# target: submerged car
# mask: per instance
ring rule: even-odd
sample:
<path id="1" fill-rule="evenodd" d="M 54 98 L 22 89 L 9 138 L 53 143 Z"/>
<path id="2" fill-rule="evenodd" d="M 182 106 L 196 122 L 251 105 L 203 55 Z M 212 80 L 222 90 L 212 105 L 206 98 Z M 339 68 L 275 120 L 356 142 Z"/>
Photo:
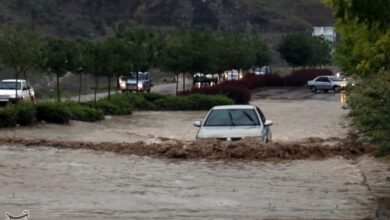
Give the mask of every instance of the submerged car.
<path id="1" fill-rule="evenodd" d="M 257 107 L 253 105 L 228 105 L 224 106 L 216 106 L 210 110 L 204 120 L 194 122 L 194 126 L 199 127 L 196 137 L 197 140 L 213 139 L 231 141 L 236 141 L 249 138 L 252 139 L 254 138 L 260 142 L 266 143 L 272 140 L 272 136 L 270 126 L 274 123 L 270 120 L 267 120 L 261 110 Z"/>
<path id="2" fill-rule="evenodd" d="M 30 85 L 26 80 L 18 79 L 19 80 L 13 79 L 9 79 L 7 80 L 1 80 L 0 83 L 0 103 L 16 102 L 22 100 L 34 100 L 35 98 L 35 94 L 33 89 Z"/>

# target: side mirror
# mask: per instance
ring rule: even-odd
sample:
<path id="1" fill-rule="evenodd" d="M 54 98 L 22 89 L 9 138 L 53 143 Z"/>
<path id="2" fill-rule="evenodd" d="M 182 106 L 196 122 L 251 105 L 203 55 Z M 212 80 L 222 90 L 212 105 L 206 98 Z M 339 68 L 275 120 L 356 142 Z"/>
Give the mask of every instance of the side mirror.
<path id="1" fill-rule="evenodd" d="M 30 89 L 27 87 L 24 87 L 21 89 L 25 91 L 28 90 Z"/>
<path id="2" fill-rule="evenodd" d="M 196 127 L 201 127 L 202 123 L 202 121 L 194 121 L 193 125 Z"/>
<path id="3" fill-rule="evenodd" d="M 266 120 L 266 123 L 265 121 L 264 126 L 272 126 L 273 125 L 273 121 L 271 120 Z"/>

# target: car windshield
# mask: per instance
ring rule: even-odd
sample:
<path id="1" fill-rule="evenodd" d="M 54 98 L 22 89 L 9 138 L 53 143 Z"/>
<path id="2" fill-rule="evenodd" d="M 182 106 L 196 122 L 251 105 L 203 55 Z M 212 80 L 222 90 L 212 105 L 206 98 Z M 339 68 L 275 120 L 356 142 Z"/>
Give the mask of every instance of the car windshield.
<path id="1" fill-rule="evenodd" d="M 209 115 L 205 122 L 204 126 L 208 127 L 209 126 L 255 126 L 260 125 L 260 123 L 257 115 L 254 109 L 220 109 L 216 110 L 213 110 Z"/>
<path id="2" fill-rule="evenodd" d="M 16 84 L 15 82 L 0 82 L 0 90 L 15 90 Z M 17 89 L 20 90 L 21 88 L 21 82 L 18 82 L 17 85 Z"/>
<path id="3" fill-rule="evenodd" d="M 148 76 L 147 74 L 139 73 L 138 76 L 138 80 L 148 80 Z M 131 75 L 130 80 L 136 80 L 136 76 L 137 77 L 135 73 L 134 73 L 132 74 Z"/>
<path id="4" fill-rule="evenodd" d="M 337 77 L 330 77 L 330 80 L 333 81 L 343 81 L 343 80 Z"/>

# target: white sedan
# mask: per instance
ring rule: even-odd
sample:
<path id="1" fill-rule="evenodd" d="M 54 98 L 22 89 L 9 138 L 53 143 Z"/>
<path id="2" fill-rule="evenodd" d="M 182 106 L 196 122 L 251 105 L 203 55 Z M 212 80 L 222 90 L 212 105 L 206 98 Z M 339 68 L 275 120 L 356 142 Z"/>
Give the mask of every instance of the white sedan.
<path id="1" fill-rule="evenodd" d="M 213 139 L 231 141 L 235 141 L 248 138 L 257 139 L 261 142 L 266 143 L 272 140 L 270 126 L 274 123 L 270 120 L 266 120 L 265 116 L 258 107 L 251 105 L 228 105 L 226 106 L 216 106 L 210 110 L 204 120 L 194 122 L 194 126 L 199 127 L 199 130 L 196 136 L 196 140 Z"/>

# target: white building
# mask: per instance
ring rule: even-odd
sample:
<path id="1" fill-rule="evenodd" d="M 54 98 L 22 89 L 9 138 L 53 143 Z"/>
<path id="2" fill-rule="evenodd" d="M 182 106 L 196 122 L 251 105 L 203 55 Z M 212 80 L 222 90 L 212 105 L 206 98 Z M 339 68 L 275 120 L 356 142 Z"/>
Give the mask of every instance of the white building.
<path id="1" fill-rule="evenodd" d="M 320 36 L 329 41 L 333 43 L 337 42 L 336 41 L 336 33 L 334 27 L 314 27 L 313 30 L 312 36 Z"/>

